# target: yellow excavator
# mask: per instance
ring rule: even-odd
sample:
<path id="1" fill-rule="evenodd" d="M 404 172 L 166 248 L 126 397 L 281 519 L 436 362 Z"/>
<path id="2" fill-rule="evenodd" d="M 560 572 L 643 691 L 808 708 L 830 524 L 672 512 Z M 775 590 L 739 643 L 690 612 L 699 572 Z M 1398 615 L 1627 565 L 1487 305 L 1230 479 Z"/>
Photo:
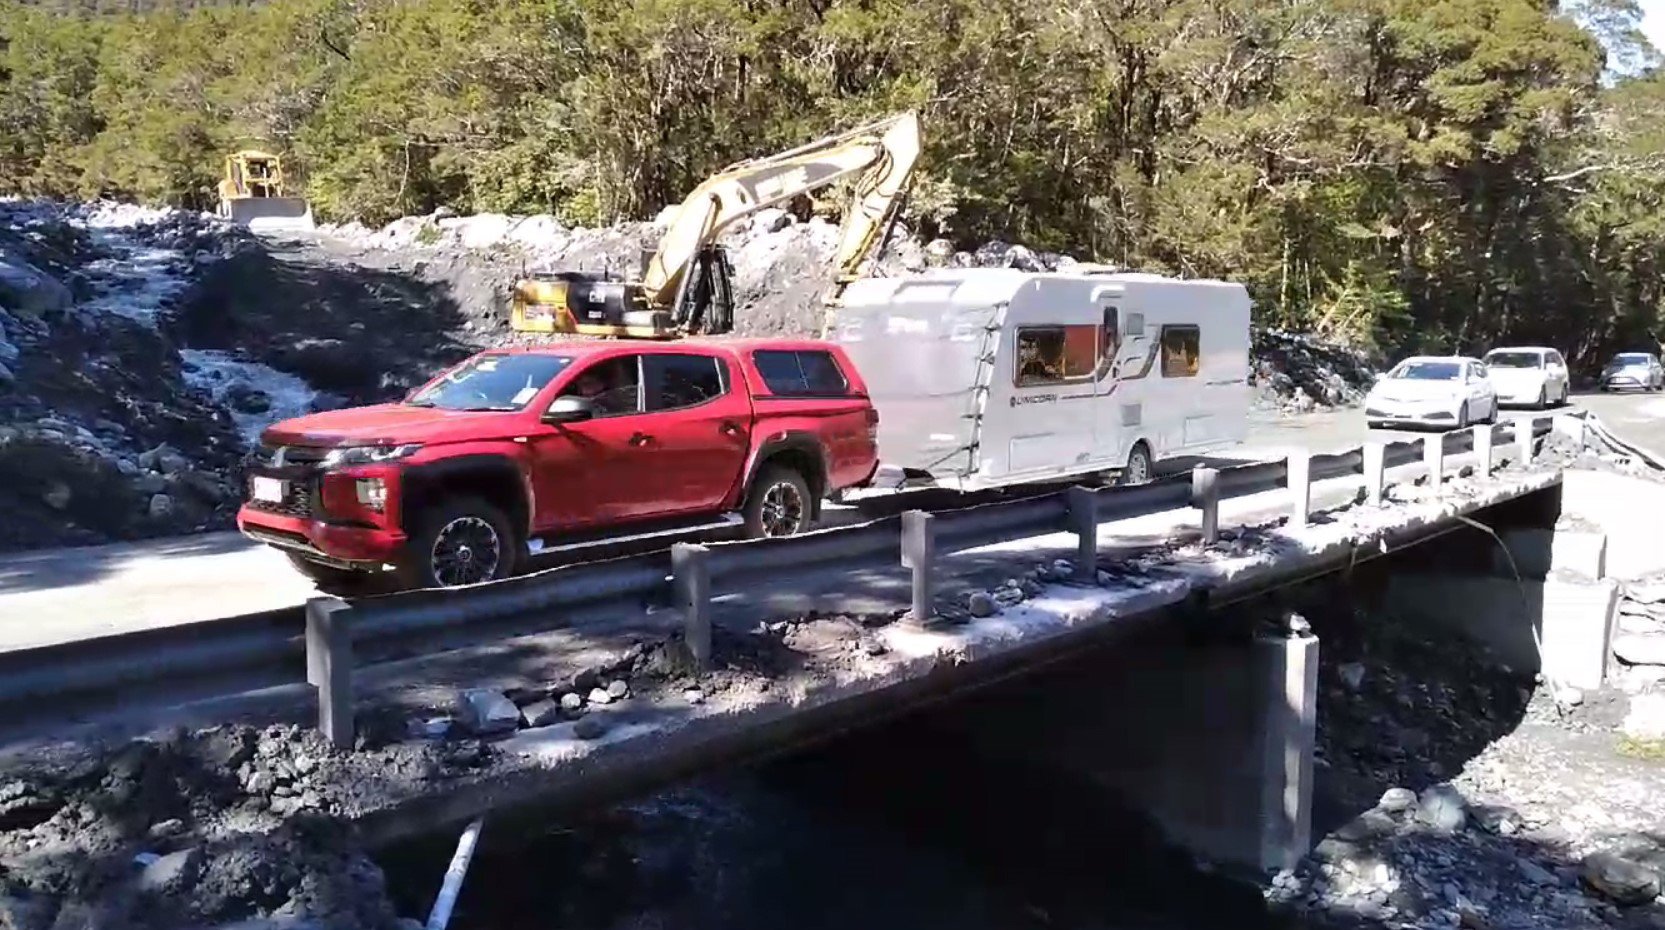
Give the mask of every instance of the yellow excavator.
<path id="1" fill-rule="evenodd" d="M 285 180 L 281 160 L 278 156 L 258 150 L 242 150 L 226 155 L 224 175 L 218 186 L 220 215 L 239 224 L 253 228 L 294 229 L 313 229 L 314 225 L 310 207 L 305 199 L 285 196 Z"/>
<path id="2" fill-rule="evenodd" d="M 720 334 L 732 330 L 734 309 L 731 270 L 717 237 L 734 223 L 758 211 L 844 180 L 854 180 L 834 260 L 835 279 L 825 298 L 829 319 L 845 287 L 858 276 L 862 265 L 883 242 L 895 220 L 904 187 L 921 150 L 918 114 L 907 112 L 780 153 L 735 164 L 700 184 L 678 208 L 639 281 L 622 281 L 591 273 L 562 271 L 530 276 L 517 283 L 511 302 L 511 327 L 521 332 L 660 339 L 692 334 Z"/>

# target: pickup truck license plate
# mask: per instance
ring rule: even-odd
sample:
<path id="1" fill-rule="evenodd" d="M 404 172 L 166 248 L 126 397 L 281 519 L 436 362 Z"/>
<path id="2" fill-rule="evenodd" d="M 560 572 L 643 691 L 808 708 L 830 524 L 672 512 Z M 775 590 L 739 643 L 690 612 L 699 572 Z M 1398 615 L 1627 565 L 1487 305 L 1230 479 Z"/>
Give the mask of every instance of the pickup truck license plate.
<path id="1" fill-rule="evenodd" d="M 252 494 L 254 499 L 268 502 L 281 503 L 284 497 L 285 488 L 282 480 L 268 477 L 254 476 L 252 487 Z"/>

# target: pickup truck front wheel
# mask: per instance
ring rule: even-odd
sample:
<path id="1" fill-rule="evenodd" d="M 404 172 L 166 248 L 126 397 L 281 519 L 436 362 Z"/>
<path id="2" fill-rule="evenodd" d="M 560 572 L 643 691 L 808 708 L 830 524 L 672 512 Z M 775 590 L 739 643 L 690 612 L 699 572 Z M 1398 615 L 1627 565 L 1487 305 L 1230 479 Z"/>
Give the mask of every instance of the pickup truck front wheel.
<path id="1" fill-rule="evenodd" d="M 811 499 L 807 483 L 801 474 L 795 470 L 780 466 L 765 466 L 758 474 L 751 486 L 743 512 L 746 533 L 749 538 L 781 537 L 795 535 L 808 527 L 811 511 Z"/>
<path id="2" fill-rule="evenodd" d="M 515 570 L 519 546 L 506 515 L 485 501 L 473 498 L 459 498 L 434 507 L 420 514 L 407 543 L 407 557 L 399 570 L 407 586 L 423 588 L 447 588 L 480 583 L 507 577 Z"/>

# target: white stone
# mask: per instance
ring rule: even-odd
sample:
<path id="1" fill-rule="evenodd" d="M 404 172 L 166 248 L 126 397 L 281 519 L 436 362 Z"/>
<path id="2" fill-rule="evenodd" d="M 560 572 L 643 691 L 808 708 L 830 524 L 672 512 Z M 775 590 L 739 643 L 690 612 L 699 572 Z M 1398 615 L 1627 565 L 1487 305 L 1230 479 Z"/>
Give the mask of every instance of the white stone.
<path id="1" fill-rule="evenodd" d="M 1665 634 L 1651 633 L 1626 633 L 1616 638 L 1613 649 L 1615 655 L 1624 662 L 1631 665 L 1665 665 Z"/>
<path id="2" fill-rule="evenodd" d="M 520 710 L 502 693 L 488 689 L 471 689 L 462 693 L 457 704 L 463 725 L 469 730 L 478 734 L 486 734 L 511 731 L 517 729 L 521 718 Z"/>
<path id="3" fill-rule="evenodd" d="M 1631 698 L 1629 710 L 1621 726 L 1621 732 L 1632 739 L 1646 741 L 1665 741 L 1665 694 L 1654 693 L 1638 695 Z"/>

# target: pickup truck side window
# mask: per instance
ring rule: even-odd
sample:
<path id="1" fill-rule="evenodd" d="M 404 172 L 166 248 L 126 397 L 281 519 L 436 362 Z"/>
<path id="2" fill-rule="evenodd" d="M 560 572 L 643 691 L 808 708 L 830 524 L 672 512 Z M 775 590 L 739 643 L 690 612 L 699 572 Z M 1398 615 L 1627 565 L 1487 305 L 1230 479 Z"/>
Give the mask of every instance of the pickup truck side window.
<path id="1" fill-rule="evenodd" d="M 1054 326 L 1020 327 L 1016 332 L 1015 387 L 1029 387 L 1083 380 L 1093 377 L 1098 358 L 1099 344 L 1099 327 L 1094 325 L 1059 325 Z"/>
<path id="2" fill-rule="evenodd" d="M 588 366 L 562 391 L 562 396 L 576 396 L 588 398 L 594 403 L 597 417 L 627 415 L 641 412 L 641 397 L 639 363 L 641 356 L 631 355 L 601 360 Z"/>
<path id="3" fill-rule="evenodd" d="M 646 409 L 651 412 L 673 410 L 695 406 L 726 394 L 725 382 L 718 358 L 711 356 L 684 354 L 648 354 L 643 357 L 643 370 L 646 386 Z"/>
<path id="4" fill-rule="evenodd" d="M 830 353 L 818 350 L 787 351 L 783 350 L 761 350 L 753 353 L 753 360 L 770 393 L 781 396 L 847 396 L 849 389 L 848 381 Z"/>

